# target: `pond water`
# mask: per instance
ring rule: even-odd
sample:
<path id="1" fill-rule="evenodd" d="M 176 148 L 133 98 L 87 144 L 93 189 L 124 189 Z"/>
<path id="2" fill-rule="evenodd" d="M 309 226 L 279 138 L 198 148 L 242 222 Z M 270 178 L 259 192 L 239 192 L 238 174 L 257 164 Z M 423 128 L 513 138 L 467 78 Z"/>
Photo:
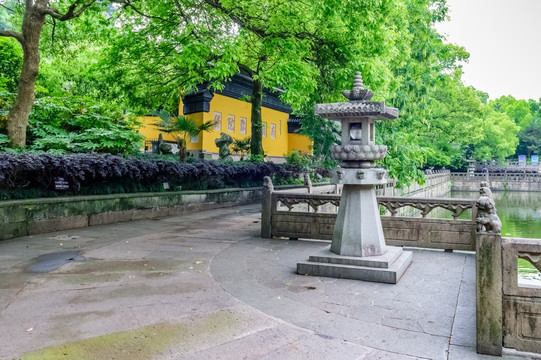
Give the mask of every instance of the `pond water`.
<path id="1" fill-rule="evenodd" d="M 502 237 L 530 238 L 541 239 L 541 192 L 494 192 L 493 197 L 495 201 L 498 215 L 502 223 Z M 519 281 L 525 283 L 538 286 L 541 285 L 541 273 L 525 260 L 519 259 Z M 478 198 L 479 194 L 475 192 L 465 192 L 453 191 L 450 197 L 457 198 Z"/>

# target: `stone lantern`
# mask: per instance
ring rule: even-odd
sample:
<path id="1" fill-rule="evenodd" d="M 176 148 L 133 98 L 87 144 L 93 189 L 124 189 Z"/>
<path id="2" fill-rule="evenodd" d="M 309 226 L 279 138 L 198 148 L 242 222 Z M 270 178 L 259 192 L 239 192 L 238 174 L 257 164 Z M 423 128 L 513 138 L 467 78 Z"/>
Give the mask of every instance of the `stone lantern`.
<path id="1" fill-rule="evenodd" d="M 345 278 L 391 283 L 397 283 L 411 262 L 411 252 L 403 252 L 402 248 L 386 246 L 375 191 L 375 185 L 387 183 L 387 170 L 374 168 L 374 161 L 385 158 L 387 146 L 375 144 L 375 121 L 397 119 L 399 110 L 385 106 L 385 102 L 370 102 L 373 92 L 363 87 L 361 73 L 357 71 L 352 90 L 344 90 L 343 95 L 350 101 L 341 103 L 319 104 L 315 105 L 315 113 L 323 117 L 342 122 L 342 145 L 333 145 L 331 149 L 333 158 L 342 162 L 342 166 L 333 171 L 332 183 L 343 184 L 343 189 L 333 235 L 331 246 L 310 257 L 308 262 L 298 263 L 296 271 L 300 274 Z"/>
<path id="2" fill-rule="evenodd" d="M 467 171 L 469 176 L 474 176 L 474 175 L 476 168 L 476 164 L 475 166 L 476 161 L 474 159 L 470 158 L 471 159 L 467 159 L 468 164 Z"/>

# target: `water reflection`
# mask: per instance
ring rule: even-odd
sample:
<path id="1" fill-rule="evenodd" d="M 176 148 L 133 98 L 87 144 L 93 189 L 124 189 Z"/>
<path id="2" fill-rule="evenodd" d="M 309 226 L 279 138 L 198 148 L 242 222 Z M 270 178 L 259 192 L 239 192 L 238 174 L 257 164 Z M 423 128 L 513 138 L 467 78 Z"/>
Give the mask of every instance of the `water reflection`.
<path id="1" fill-rule="evenodd" d="M 510 237 L 529 238 L 541 239 L 541 192 L 494 192 L 493 197 L 495 201 L 498 214 L 502 223 L 502 236 Z M 453 191 L 450 197 L 457 198 L 478 198 L 479 194 L 475 192 L 463 192 Z"/>

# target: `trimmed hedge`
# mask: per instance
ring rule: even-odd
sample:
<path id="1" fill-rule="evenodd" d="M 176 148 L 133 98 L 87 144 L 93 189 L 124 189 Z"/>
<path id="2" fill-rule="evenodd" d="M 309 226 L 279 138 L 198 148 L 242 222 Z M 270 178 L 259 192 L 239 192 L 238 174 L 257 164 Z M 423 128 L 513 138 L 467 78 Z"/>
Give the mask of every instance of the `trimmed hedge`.
<path id="1" fill-rule="evenodd" d="M 136 157 L 130 158 L 105 154 L 72 154 L 68 155 L 0 153 L 0 199 L 3 200 L 72 195 L 89 195 L 136 192 L 163 191 L 163 183 L 168 182 L 172 190 L 179 185 L 184 190 L 201 190 L 234 187 L 245 187 L 262 186 L 263 176 L 272 176 L 280 183 L 291 177 L 298 178 L 302 168 L 268 163 L 223 163 L 211 161 L 199 161 L 190 164 L 163 160 L 150 160 Z M 54 177 L 63 177 L 69 184 L 69 191 L 54 191 Z"/>

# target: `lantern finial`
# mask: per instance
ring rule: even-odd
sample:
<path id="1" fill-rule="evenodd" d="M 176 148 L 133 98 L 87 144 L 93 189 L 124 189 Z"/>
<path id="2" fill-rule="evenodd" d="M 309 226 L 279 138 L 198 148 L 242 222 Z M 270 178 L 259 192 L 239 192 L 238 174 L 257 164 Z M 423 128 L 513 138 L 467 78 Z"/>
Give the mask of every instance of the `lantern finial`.
<path id="1" fill-rule="evenodd" d="M 342 90 L 342 94 L 351 101 L 367 101 L 371 99 L 374 94 L 373 92 L 367 89 L 364 89 L 361 72 L 357 70 L 354 80 L 352 90 Z"/>

